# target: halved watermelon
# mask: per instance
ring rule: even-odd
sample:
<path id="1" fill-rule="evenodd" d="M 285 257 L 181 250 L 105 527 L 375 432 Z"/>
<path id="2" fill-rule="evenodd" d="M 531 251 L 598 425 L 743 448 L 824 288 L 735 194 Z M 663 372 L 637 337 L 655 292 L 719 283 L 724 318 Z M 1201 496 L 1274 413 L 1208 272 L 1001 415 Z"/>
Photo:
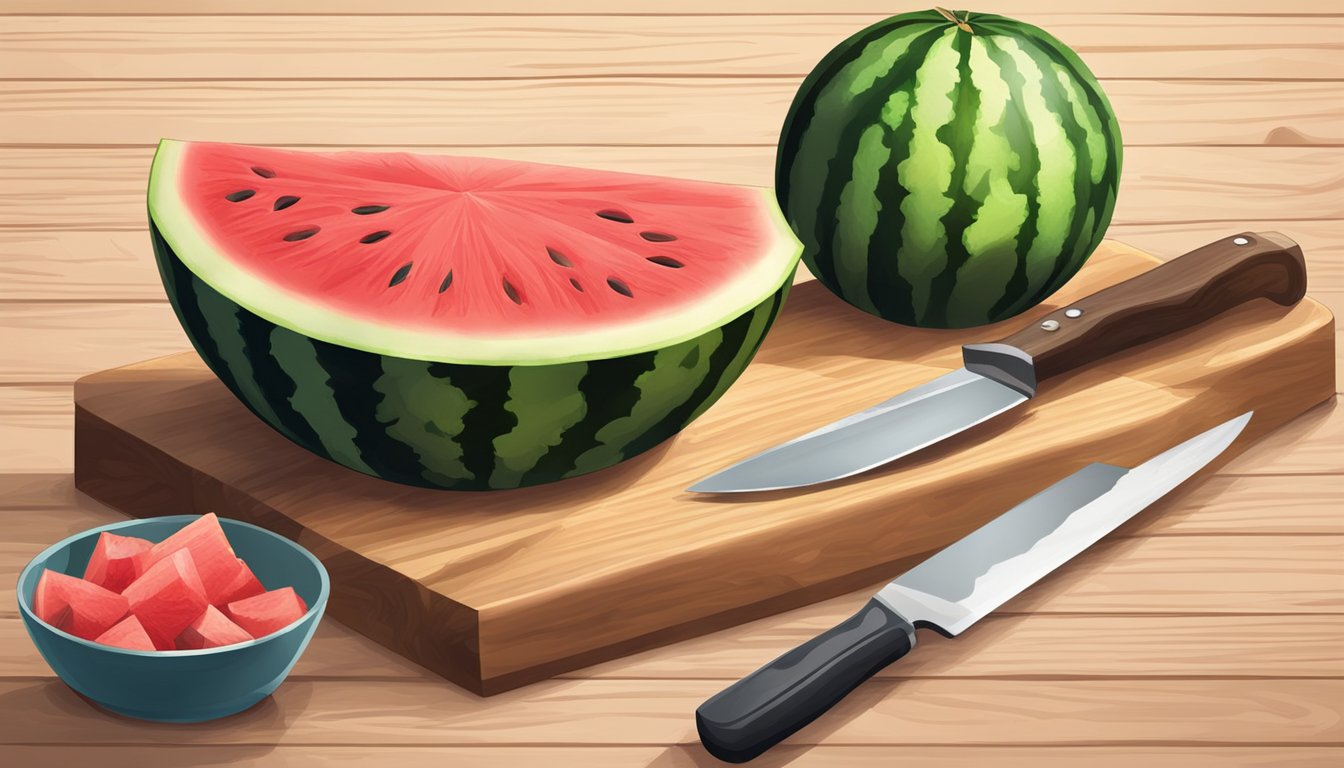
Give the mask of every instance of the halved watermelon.
<path id="1" fill-rule="evenodd" d="M 111 591 L 119 593 L 139 576 L 147 566 L 140 557 L 153 546 L 152 542 L 135 537 L 122 536 L 103 531 L 99 536 L 90 560 L 83 575 L 84 580 L 97 584 Z"/>
<path id="2" fill-rule="evenodd" d="M 415 485 L 467 489 L 507 488 L 546 482 L 606 467 L 665 440 L 709 407 L 747 366 L 784 300 L 801 249 L 767 190 L 484 158 L 368 153 L 308 153 L 227 144 L 163 141 L 156 155 L 149 184 L 151 232 L 167 293 L 194 346 L 216 374 L 252 411 L 285 436 L 322 456 L 369 474 Z"/>
<path id="3" fill-rule="evenodd" d="M 35 589 L 33 604 L 34 613 L 43 621 L 68 633 L 87 640 L 93 640 L 115 625 L 128 613 L 128 601 L 126 597 L 74 576 L 47 569 L 42 574 Z"/>
<path id="4" fill-rule="evenodd" d="M 157 544 L 141 556 L 142 572 L 162 560 L 181 550 L 189 550 L 193 564 L 210 603 L 219 603 L 230 594 L 245 567 L 236 556 L 214 512 L 200 517 Z"/>
<path id="5" fill-rule="evenodd" d="M 189 550 L 181 548 L 153 565 L 123 592 L 131 610 L 159 650 L 172 650 L 177 636 L 204 611 L 209 603 Z"/>
<path id="6" fill-rule="evenodd" d="M 146 632 L 136 616 L 132 614 L 127 616 L 121 621 L 97 637 L 94 641 L 102 644 L 134 650 L 151 651 L 156 650 L 152 640 Z"/>
<path id="7" fill-rule="evenodd" d="M 301 597 L 290 587 L 285 587 L 228 604 L 225 609 L 226 615 L 235 623 L 256 638 L 263 637 L 286 627 L 298 620 L 307 612 L 307 607 Z"/>
<path id="8" fill-rule="evenodd" d="M 219 647 L 252 640 L 253 636 L 232 621 L 213 606 L 208 606 L 200 616 L 181 632 L 176 641 L 176 650 L 190 650 Z"/>

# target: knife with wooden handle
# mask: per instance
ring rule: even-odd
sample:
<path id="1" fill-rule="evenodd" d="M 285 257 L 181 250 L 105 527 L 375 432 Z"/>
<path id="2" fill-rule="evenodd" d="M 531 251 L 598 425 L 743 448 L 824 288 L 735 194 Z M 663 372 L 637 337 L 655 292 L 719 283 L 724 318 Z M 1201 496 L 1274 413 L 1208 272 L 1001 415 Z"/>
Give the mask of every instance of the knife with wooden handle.
<path id="1" fill-rule="evenodd" d="M 1297 243 L 1277 232 L 1244 232 L 1206 245 L 1053 312 L 1025 328 L 996 342 L 963 346 L 964 367 L 841 420 L 746 459 L 700 481 L 688 490 L 709 493 L 764 491 L 807 486 L 853 476 L 929 446 L 1020 405 L 1035 396 L 1043 382 L 1108 356 L 1192 327 L 1246 302 L 1265 299 L 1291 307 L 1305 295 L 1307 278 L 1303 255 Z"/>

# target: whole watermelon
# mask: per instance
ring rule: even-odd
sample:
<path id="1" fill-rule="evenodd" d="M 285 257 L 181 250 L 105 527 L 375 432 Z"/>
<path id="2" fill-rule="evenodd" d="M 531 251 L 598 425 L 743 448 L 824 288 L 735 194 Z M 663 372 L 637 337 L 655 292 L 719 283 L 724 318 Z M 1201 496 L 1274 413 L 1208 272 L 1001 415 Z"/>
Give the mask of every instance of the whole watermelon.
<path id="1" fill-rule="evenodd" d="M 806 78 L 791 106 L 781 133 L 776 170 L 777 199 L 804 246 L 803 260 L 821 282 L 853 306 L 903 325 L 938 328 L 972 327 L 1009 318 L 1043 301 L 1075 274 L 1101 241 L 1113 213 L 1121 167 L 1121 135 L 1114 113 L 1096 78 L 1073 51 L 1040 28 L 1000 16 L 934 9 L 894 16 L 859 32 L 834 48 Z"/>

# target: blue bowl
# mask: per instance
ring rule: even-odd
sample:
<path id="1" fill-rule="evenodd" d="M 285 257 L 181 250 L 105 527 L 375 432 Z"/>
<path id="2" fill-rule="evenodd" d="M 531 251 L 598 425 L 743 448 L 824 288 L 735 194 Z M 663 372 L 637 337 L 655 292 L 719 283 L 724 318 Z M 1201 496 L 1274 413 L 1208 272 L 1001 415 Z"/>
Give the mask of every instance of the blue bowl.
<path id="1" fill-rule="evenodd" d="M 223 518 L 219 521 L 236 554 L 244 559 L 267 590 L 291 585 L 310 608 L 302 618 L 279 632 L 249 642 L 217 648 L 185 651 L 138 651 L 106 646 L 73 636 L 38 619 L 31 605 L 36 586 L 44 568 L 81 577 L 102 531 L 160 541 L 198 518 L 194 514 L 126 521 L 97 527 L 58 542 L 33 559 L 20 574 L 17 591 L 21 616 L 31 638 L 50 667 L 69 687 L 106 710 L 138 719 L 166 722 L 198 722 L 224 717 L 247 709 L 272 693 L 286 677 L 310 641 L 326 605 L 330 590 L 328 574 L 320 561 L 296 543 L 257 526 Z"/>

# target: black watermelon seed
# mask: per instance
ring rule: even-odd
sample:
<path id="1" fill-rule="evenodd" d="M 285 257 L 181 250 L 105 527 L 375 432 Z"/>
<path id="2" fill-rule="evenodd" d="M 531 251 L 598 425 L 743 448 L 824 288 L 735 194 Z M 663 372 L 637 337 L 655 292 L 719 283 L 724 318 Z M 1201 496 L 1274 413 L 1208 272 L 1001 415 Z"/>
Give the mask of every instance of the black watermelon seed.
<path id="1" fill-rule="evenodd" d="M 251 169 L 257 176 L 264 178 L 272 178 L 277 174 L 272 170 L 268 168 L 260 166 L 252 166 Z"/>
<path id="2" fill-rule="evenodd" d="M 548 246 L 546 249 L 552 261 L 556 264 L 565 267 L 573 267 L 572 262 L 562 253 Z"/>
<path id="3" fill-rule="evenodd" d="M 623 211 L 612 209 L 606 209 L 595 212 L 598 217 L 620 223 L 630 224 L 634 221 L 632 217 Z"/>
<path id="4" fill-rule="evenodd" d="M 439 288 L 439 294 L 444 292 L 451 286 L 453 279 L 453 274 L 451 270 L 446 275 Z"/>
<path id="5" fill-rule="evenodd" d="M 229 194 L 224 197 L 231 202 L 240 202 L 248 199 L 252 197 L 256 194 L 255 190 L 249 189 L 244 189 Z"/>
<path id="6" fill-rule="evenodd" d="M 607 278 L 607 283 L 612 290 L 627 297 L 633 298 L 633 293 L 627 284 L 619 279 L 614 277 Z"/>
<path id="7" fill-rule="evenodd" d="M 522 300 L 516 288 L 511 284 L 507 278 L 502 278 L 502 286 L 505 293 L 515 304 L 522 305 Z"/>
<path id="8" fill-rule="evenodd" d="M 585 291 L 579 281 L 575 278 L 570 278 L 570 283 L 574 289 L 580 292 Z"/>
<path id="9" fill-rule="evenodd" d="M 640 237 L 650 242 L 669 242 L 677 240 L 676 236 L 665 233 L 649 231 L 640 232 Z"/>
<path id="10" fill-rule="evenodd" d="M 273 205 L 273 210 L 278 211 L 288 208 L 298 202 L 302 198 L 290 195 L 285 195 L 276 199 Z"/>
<path id="11" fill-rule="evenodd" d="M 412 268 L 413 262 L 408 262 L 402 266 L 395 272 L 390 281 L 388 287 L 392 287 L 404 281 L 408 276 Z"/>
<path id="12" fill-rule="evenodd" d="M 282 240 L 291 242 L 304 240 L 309 238 L 320 232 L 320 227 L 314 226 L 309 228 L 292 232 L 284 236 Z"/>
<path id="13" fill-rule="evenodd" d="M 360 242 L 364 244 L 370 244 L 378 242 L 389 236 L 392 232 L 385 230 L 382 230 L 370 233 L 361 238 Z"/>
<path id="14" fill-rule="evenodd" d="M 654 256 L 647 259 L 650 262 L 665 267 L 676 269 L 682 268 L 684 264 L 678 260 L 665 256 Z"/>
<path id="15" fill-rule="evenodd" d="M 359 215 L 367 215 L 379 213 L 386 210 L 391 206 L 387 205 L 365 205 L 352 208 L 352 213 Z"/>

